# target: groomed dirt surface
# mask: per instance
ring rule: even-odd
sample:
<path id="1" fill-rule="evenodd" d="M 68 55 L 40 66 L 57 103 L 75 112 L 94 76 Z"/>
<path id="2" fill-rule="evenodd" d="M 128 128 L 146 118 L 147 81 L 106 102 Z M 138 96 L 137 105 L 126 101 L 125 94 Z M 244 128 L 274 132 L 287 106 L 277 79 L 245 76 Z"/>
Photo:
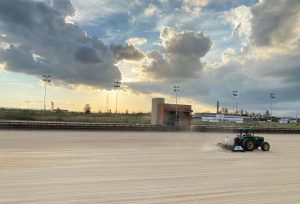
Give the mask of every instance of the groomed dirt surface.
<path id="1" fill-rule="evenodd" d="M 234 153 L 225 150 L 216 145 L 226 136 L 231 134 L 207 133 L 163 133 L 141 132 L 92 132 L 70 131 L 0 131 L 0 203 L 114 203 L 135 203 L 140 204 L 149 203 L 196 203 L 220 203 L 224 204 L 241 203 L 295 203 L 300 204 L 300 135 L 264 135 L 271 145 L 271 150 L 267 152 L 258 151 L 242 153 Z"/>

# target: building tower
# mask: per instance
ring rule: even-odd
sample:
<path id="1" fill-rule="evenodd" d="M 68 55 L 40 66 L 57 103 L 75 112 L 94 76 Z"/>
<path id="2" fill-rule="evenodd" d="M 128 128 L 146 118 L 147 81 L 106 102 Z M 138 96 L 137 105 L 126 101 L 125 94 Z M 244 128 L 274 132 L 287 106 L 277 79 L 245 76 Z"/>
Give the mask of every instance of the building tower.
<path id="1" fill-rule="evenodd" d="M 160 104 L 164 104 L 165 102 L 164 98 L 153 98 L 152 101 L 152 106 L 151 121 L 151 125 L 158 125 L 159 123 L 159 106 Z"/>

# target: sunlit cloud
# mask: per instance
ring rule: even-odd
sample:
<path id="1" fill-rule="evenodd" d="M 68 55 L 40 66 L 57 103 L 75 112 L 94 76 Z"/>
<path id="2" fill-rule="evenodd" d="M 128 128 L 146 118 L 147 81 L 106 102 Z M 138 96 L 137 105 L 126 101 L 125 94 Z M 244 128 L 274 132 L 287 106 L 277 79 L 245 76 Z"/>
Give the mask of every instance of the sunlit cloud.
<path id="1" fill-rule="evenodd" d="M 113 81 L 122 80 L 121 96 L 124 106 L 120 109 L 143 110 L 151 110 L 148 106 L 143 108 L 139 103 L 150 103 L 152 97 L 162 96 L 171 102 L 174 98 L 172 88 L 174 84 L 179 84 L 183 90 L 180 94 L 182 103 L 193 103 L 196 111 L 213 111 L 217 100 L 225 107 L 231 107 L 231 91 L 238 88 L 240 108 L 262 111 L 268 110 L 268 94 L 275 91 L 278 96 L 275 108 L 280 113 L 291 113 L 300 102 L 297 80 L 300 76 L 299 70 L 300 42 L 300 4 L 294 0 L 259 1 L 255 0 L 238 1 L 220 0 L 152 0 L 148 1 L 134 0 L 123 1 L 93 0 L 82 1 L 56 0 L 12 0 L 0 2 L 0 65 L 1 73 L 13 73 L 17 78 L 27 78 L 19 73 L 40 79 L 43 74 L 51 74 L 53 79 L 50 88 L 57 96 L 56 103 L 65 108 L 69 107 L 78 110 L 89 100 L 95 110 L 104 109 L 108 94 L 112 103 L 114 96 Z M 63 93 L 70 97 L 83 97 L 77 105 L 67 99 Z M 37 83 L 33 89 L 36 95 L 40 94 L 43 84 Z M 26 105 L 40 106 L 32 102 L 40 99 L 32 97 Z M 9 100 L 24 102 L 18 95 Z M 94 93 L 99 93 L 99 97 L 92 99 Z M 6 86 L 11 92 L 13 86 Z"/>

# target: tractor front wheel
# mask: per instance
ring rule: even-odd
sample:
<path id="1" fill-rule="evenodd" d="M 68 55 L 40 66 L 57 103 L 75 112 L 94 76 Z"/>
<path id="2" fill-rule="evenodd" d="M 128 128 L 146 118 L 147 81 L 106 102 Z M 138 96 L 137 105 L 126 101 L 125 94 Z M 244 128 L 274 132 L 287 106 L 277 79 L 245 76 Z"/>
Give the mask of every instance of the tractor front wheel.
<path id="1" fill-rule="evenodd" d="M 243 142 L 243 146 L 246 151 L 253 151 L 255 149 L 255 145 L 253 140 L 247 139 Z"/>
<path id="2" fill-rule="evenodd" d="M 270 144 L 267 142 L 263 142 L 261 145 L 262 152 L 263 151 L 269 151 L 270 147 Z"/>

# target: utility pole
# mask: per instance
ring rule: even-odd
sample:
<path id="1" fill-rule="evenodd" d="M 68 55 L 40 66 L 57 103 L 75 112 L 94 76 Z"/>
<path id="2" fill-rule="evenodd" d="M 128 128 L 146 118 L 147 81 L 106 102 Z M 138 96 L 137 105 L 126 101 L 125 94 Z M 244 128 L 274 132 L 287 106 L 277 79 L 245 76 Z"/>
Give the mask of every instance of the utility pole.
<path id="1" fill-rule="evenodd" d="M 174 85 L 174 91 L 176 98 L 176 121 L 175 119 L 176 123 L 177 126 L 178 122 L 178 111 L 177 104 L 178 106 L 177 100 L 177 96 L 178 96 L 177 92 L 181 91 L 179 90 L 179 86 L 177 85 L 178 86 Z"/>
<path id="2" fill-rule="evenodd" d="M 119 89 L 121 85 L 121 82 L 119 81 L 115 81 L 114 83 L 114 87 L 117 88 L 116 99 L 116 109 L 115 113 L 117 114 L 117 113 L 118 109 L 117 111 L 118 105 L 118 95 Z"/>
<path id="3" fill-rule="evenodd" d="M 232 92 L 233 100 L 233 112 L 234 114 L 235 101 L 235 97 L 237 97 L 237 93 L 238 91 L 237 90 L 233 90 Z"/>
<path id="4" fill-rule="evenodd" d="M 273 117 L 272 113 L 273 105 L 273 101 L 275 98 L 275 93 L 270 93 L 271 105 L 271 117 L 270 121 L 272 122 L 272 117 Z"/>
<path id="5" fill-rule="evenodd" d="M 46 103 L 46 95 L 47 83 L 50 83 L 50 79 L 48 79 L 52 76 L 48 75 L 43 75 L 44 87 L 44 102 L 43 117 L 43 121 L 45 121 L 45 117 Z"/>

